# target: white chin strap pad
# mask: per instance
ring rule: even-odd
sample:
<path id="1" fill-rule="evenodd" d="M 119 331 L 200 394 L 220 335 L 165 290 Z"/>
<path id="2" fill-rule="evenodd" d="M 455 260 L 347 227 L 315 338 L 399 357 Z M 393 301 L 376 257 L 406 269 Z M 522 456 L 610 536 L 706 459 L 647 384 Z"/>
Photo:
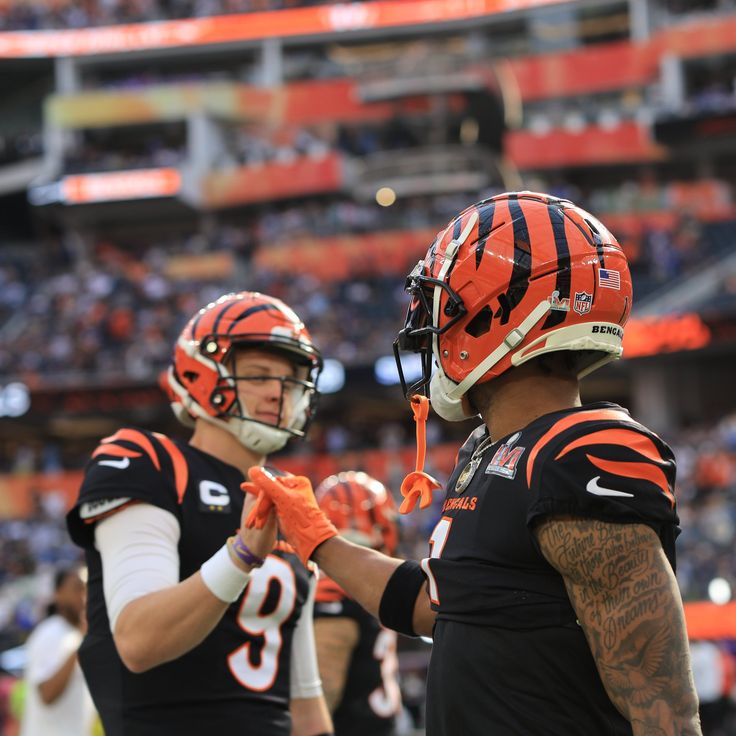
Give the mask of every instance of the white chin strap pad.
<path id="1" fill-rule="evenodd" d="M 438 367 L 431 379 L 430 384 L 430 391 L 431 405 L 435 412 L 444 420 L 453 422 L 464 421 L 470 417 L 464 413 L 462 398 L 451 398 L 451 392 L 457 385 L 447 377 L 442 369 Z"/>
<path id="2" fill-rule="evenodd" d="M 223 423 L 229 431 L 236 436 L 243 445 L 254 452 L 264 455 L 268 455 L 284 447 L 291 436 L 288 432 L 274 427 L 269 427 L 258 423 L 252 420 L 233 418 L 229 420 L 214 420 Z"/>

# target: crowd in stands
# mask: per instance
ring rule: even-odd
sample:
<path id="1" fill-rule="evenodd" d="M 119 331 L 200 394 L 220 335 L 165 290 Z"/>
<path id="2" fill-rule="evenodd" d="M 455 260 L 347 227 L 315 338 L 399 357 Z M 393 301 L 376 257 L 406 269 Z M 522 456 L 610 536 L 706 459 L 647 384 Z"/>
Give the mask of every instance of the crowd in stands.
<path id="1" fill-rule="evenodd" d="M 0 166 L 15 163 L 26 159 L 40 157 L 43 153 L 43 144 L 41 132 L 32 132 L 13 135 L 0 135 Z"/>
<path id="2" fill-rule="evenodd" d="M 270 11 L 301 7 L 336 4 L 339 0 L 107 0 L 103 2 L 88 0 L 82 2 L 67 0 L 52 2 L 45 0 L 1 0 L 0 5 L 0 30 L 39 30 L 81 28 L 204 17 L 232 14 Z"/>
<path id="3" fill-rule="evenodd" d="M 1 0 L 0 5 L 0 30 L 42 30 L 93 27 L 245 13 L 274 11 L 294 8 L 338 4 L 342 0 L 116 0 L 73 2 L 69 0 L 54 2 L 47 0 Z M 734 10 L 734 0 L 655 0 L 654 6 L 676 16 L 695 13 L 729 12 Z"/>
<path id="4" fill-rule="evenodd" d="M 252 219 L 215 227 L 209 235 L 179 235 L 153 243 L 134 238 L 100 238 L 82 258 L 65 240 L 7 253 L 0 271 L 0 374 L 20 377 L 34 385 L 53 375 L 55 383 L 121 379 L 151 381 L 164 365 L 183 318 L 224 290 L 257 289 L 285 298 L 302 315 L 326 355 L 349 365 L 371 364 L 376 357 L 388 354 L 398 320 L 406 305 L 402 279 L 421 254 L 413 251 L 387 268 L 376 258 L 372 272 L 347 282 L 319 279 L 288 250 L 304 239 L 399 230 L 436 230 L 475 195 L 458 195 L 409 198 L 387 208 L 343 199 L 265 207 Z M 639 297 L 709 261 L 708 227 L 684 207 L 682 213 L 666 222 L 633 215 L 675 207 L 677 184 L 662 186 L 644 180 L 614 189 L 597 189 L 585 194 L 565 182 L 529 181 L 529 186 L 573 199 L 587 206 L 607 223 L 621 213 L 629 213 L 610 227 L 618 235 L 630 257 Z M 182 256 L 209 259 L 214 255 L 225 257 L 227 266 L 204 277 L 191 267 L 183 273 L 178 266 Z M 289 269 L 275 266 L 252 268 L 252 258 L 262 249 L 283 254 Z"/>

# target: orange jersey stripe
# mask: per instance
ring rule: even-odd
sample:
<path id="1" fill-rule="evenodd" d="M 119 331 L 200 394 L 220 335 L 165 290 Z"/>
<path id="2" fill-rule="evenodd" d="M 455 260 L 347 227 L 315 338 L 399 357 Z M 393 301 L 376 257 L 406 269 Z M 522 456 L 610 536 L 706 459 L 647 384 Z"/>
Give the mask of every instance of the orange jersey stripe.
<path id="1" fill-rule="evenodd" d="M 316 595 L 316 601 L 321 602 L 333 602 L 338 601 L 347 596 L 346 595 L 343 589 L 331 579 L 326 577 L 320 577 L 317 588 Z"/>
<path id="2" fill-rule="evenodd" d="M 176 491 L 179 504 L 182 503 L 188 482 L 188 467 L 185 458 L 179 449 L 169 437 L 159 433 L 154 433 L 170 457 L 173 465 Z"/>
<path id="3" fill-rule="evenodd" d="M 146 435 L 139 431 L 130 429 L 121 429 L 110 437 L 104 438 L 101 442 L 104 444 L 122 440 L 131 442 L 137 445 L 147 453 L 157 470 L 161 470 L 159 460 L 155 450 L 152 444 Z"/>
<path id="4" fill-rule="evenodd" d="M 641 462 L 628 462 L 604 460 L 591 455 L 585 455 L 591 463 L 605 472 L 615 475 L 635 479 L 642 479 L 653 483 L 661 489 L 670 502 L 671 505 L 674 509 L 675 501 L 674 497 L 669 488 L 666 476 L 662 469 L 649 463 Z"/>
<path id="5" fill-rule="evenodd" d="M 115 457 L 124 457 L 133 458 L 142 456 L 142 453 L 116 445 L 110 444 L 108 445 L 101 445 L 93 452 L 91 457 L 94 458 L 100 455 L 107 455 Z"/>
<path id="6" fill-rule="evenodd" d="M 630 416 L 622 410 L 608 409 L 598 409 L 578 412 L 558 420 L 538 441 L 531 450 L 527 464 L 527 482 L 530 486 L 534 463 L 539 453 L 547 444 L 564 431 L 577 424 L 585 422 L 613 420 L 634 423 Z"/>
<path id="7" fill-rule="evenodd" d="M 652 440 L 641 433 L 626 429 L 605 429 L 586 435 L 571 442 L 556 456 L 555 460 L 559 459 L 574 449 L 590 445 L 600 444 L 621 445 L 633 450 L 656 463 L 662 463 L 663 459 L 656 446 Z"/>

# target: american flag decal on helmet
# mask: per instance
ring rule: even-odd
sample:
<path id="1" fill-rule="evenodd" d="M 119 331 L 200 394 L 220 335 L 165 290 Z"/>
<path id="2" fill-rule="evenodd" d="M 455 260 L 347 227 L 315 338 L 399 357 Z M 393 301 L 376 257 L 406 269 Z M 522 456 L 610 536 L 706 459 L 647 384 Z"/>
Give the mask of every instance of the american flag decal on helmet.
<path id="1" fill-rule="evenodd" d="M 598 274 L 598 283 L 600 287 L 618 290 L 620 289 L 620 275 L 618 271 L 606 269 L 599 269 Z"/>

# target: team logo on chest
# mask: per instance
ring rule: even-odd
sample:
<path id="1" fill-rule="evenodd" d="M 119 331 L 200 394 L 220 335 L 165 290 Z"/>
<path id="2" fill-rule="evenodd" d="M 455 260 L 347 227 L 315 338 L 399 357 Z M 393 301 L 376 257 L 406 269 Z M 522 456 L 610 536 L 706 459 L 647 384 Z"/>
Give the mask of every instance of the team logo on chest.
<path id="1" fill-rule="evenodd" d="M 519 462 L 526 448 L 522 446 L 514 446 L 522 434 L 518 432 L 513 435 L 503 444 L 497 449 L 491 461 L 485 470 L 485 474 L 495 474 L 511 480 L 515 477 Z"/>
<path id="2" fill-rule="evenodd" d="M 230 512 L 230 496 L 227 488 L 223 485 L 214 481 L 208 480 L 202 480 L 199 485 L 199 490 L 200 510 L 208 512 Z"/>

